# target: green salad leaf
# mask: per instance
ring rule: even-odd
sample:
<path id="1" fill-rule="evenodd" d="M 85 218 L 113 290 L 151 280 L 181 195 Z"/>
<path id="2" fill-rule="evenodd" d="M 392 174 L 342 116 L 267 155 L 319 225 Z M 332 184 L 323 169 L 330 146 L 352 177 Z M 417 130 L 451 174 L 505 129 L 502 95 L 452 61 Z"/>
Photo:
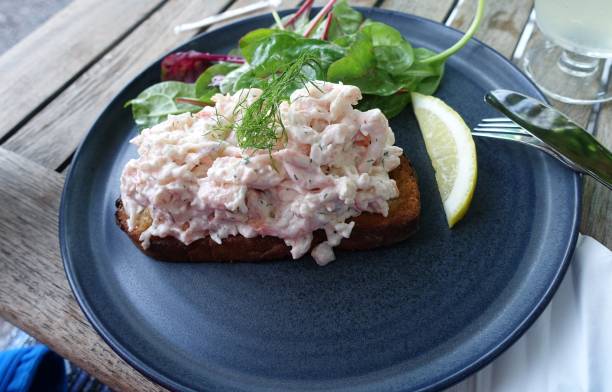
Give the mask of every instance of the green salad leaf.
<path id="1" fill-rule="evenodd" d="M 411 96 L 409 92 L 399 92 L 390 96 L 371 95 L 364 95 L 362 100 L 360 100 L 356 108 L 363 111 L 374 109 L 379 109 L 384 113 L 387 118 L 391 118 L 399 114 L 411 100 Z"/>
<path id="2" fill-rule="evenodd" d="M 413 48 L 401 35 L 396 29 L 379 22 L 367 22 L 357 34 L 356 38 L 348 49 L 346 56 L 331 64 L 327 73 L 327 80 L 334 82 L 341 82 L 358 86 L 364 94 L 372 94 L 386 96 L 393 94 L 412 81 L 412 77 L 408 74 L 413 64 L 415 58 Z"/>
<path id="3" fill-rule="evenodd" d="M 357 33 L 364 20 L 363 15 L 358 11 L 350 7 L 346 0 L 340 0 L 334 6 L 332 12 L 332 19 L 327 38 L 331 41 Z"/>
<path id="4" fill-rule="evenodd" d="M 189 104 L 176 102 L 175 98 L 196 98 L 195 88 L 195 84 L 173 81 L 166 81 L 151 86 L 146 89 L 135 98 L 127 102 L 125 106 L 131 106 L 132 112 L 136 123 L 140 129 L 148 128 L 166 120 L 168 115 L 173 114 L 179 114 L 187 112 L 195 112 L 201 110 L 201 107 Z"/>
<path id="5" fill-rule="evenodd" d="M 415 62 L 408 74 L 412 76 L 416 83 L 412 86 L 407 86 L 408 90 L 431 96 L 437 89 L 444 73 L 444 61 L 424 62 L 435 55 L 434 52 L 425 48 L 418 48 L 414 50 L 415 56 Z"/>
<path id="6" fill-rule="evenodd" d="M 241 65 L 233 63 L 218 63 L 207 68 L 198 78 L 195 83 L 195 95 L 198 99 L 200 101 L 207 103 L 212 103 L 211 99 L 215 94 L 220 93 L 220 86 L 221 82 L 213 83 L 215 77 L 224 76 L 236 69 L 241 67 Z"/>
<path id="7" fill-rule="evenodd" d="M 345 52 L 343 48 L 331 42 L 317 39 L 305 38 L 294 32 L 271 29 L 258 29 L 247 34 L 240 41 L 240 48 L 243 56 L 248 61 L 248 66 L 239 68 L 228 74 L 221 87 L 222 92 L 234 92 L 244 88 L 265 88 L 271 77 L 285 71 L 302 54 L 307 52 L 316 56 L 320 67 L 314 68 L 308 68 L 308 79 L 326 79 L 326 71 L 330 64 L 343 56 Z M 294 89 L 302 86 L 296 81 L 292 82 Z"/>

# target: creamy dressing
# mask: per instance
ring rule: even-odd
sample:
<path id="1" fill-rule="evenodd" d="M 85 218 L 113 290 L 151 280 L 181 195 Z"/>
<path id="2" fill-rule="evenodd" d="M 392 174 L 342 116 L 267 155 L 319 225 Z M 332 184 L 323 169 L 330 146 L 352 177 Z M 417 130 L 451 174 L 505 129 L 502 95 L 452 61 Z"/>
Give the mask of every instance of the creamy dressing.
<path id="1" fill-rule="evenodd" d="M 389 208 L 388 201 L 399 195 L 395 181 L 389 178 L 388 172 L 399 166 L 402 149 L 394 145 L 394 135 L 384 115 L 377 109 L 362 112 L 352 107 L 362 98 L 358 87 L 317 81 L 315 86 L 297 90 L 279 108 L 285 131 L 279 126 L 279 143 L 273 152 L 245 150 L 238 147 L 231 125 L 240 121 L 244 106 L 252 103 L 262 92 L 257 89 L 244 90 L 231 95 L 215 95 L 215 107 L 206 107 L 197 114 L 188 113 L 170 117 L 165 121 L 144 131 L 130 141 L 138 147 L 139 157 L 128 162 L 121 176 L 121 196 L 131 230 L 136 227 L 138 218 L 145 210 L 150 214 L 152 222 L 139 238 L 145 248 L 149 246 L 151 236 L 165 237 L 173 236 L 187 245 L 208 235 L 220 245 L 225 237 L 239 234 L 245 237 L 272 236 L 282 238 L 290 248 L 293 258 L 299 258 L 310 250 L 314 231 L 323 229 L 327 239 L 313 248 L 311 254 L 318 264 L 325 265 L 334 259 L 333 248 L 350 235 L 355 223 L 346 221 L 365 212 L 377 213 L 386 216 Z"/>

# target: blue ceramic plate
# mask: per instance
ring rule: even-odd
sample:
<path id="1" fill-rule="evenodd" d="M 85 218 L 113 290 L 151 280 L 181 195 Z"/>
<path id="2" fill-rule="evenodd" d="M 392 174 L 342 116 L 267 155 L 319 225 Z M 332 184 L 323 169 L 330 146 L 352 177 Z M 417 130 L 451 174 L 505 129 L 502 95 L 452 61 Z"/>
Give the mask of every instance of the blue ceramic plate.
<path id="1" fill-rule="evenodd" d="M 385 249 L 351 253 L 337 252 L 337 261 L 321 269 L 309 258 L 259 264 L 197 264 L 157 262 L 143 255 L 114 223 L 114 201 L 118 196 L 121 167 L 137 153 L 127 141 L 137 133 L 130 113 L 122 104 L 159 79 L 159 61 L 133 80 L 102 113 L 76 154 L 65 186 L 60 213 L 60 238 L 66 273 L 76 297 L 95 329 L 125 360 L 154 380 L 174 390 L 341 390 L 346 391 L 435 390 L 456 382 L 491 361 L 523 333 L 547 304 L 564 274 L 576 241 L 581 189 L 578 176 L 547 156 L 521 145 L 477 139 L 478 183 L 471 209 L 463 221 L 452 230 L 448 230 L 431 166 L 412 112 L 409 108 L 391 122 L 398 142 L 415 165 L 422 197 L 422 223 L 417 235 L 402 243 Z M 508 87 L 543 99 L 532 83 L 500 54 L 474 40 L 448 62 L 445 76 L 437 95 L 450 104 L 473 126 L 482 118 L 498 115 L 482 101 L 486 90 Z M 461 37 L 457 31 L 427 20 L 390 11 L 363 9 L 366 16 L 395 26 L 416 46 L 441 51 Z M 269 16 L 261 16 L 198 37 L 180 48 L 216 52 L 228 52 L 247 31 L 273 23 Z"/>

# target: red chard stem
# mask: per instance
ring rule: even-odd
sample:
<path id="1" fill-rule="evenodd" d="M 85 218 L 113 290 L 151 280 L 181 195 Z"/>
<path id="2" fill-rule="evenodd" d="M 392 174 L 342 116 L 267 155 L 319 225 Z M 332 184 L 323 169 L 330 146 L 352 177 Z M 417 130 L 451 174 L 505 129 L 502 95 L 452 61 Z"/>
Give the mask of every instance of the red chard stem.
<path id="1" fill-rule="evenodd" d="M 326 40 L 328 39 L 329 32 L 333 17 L 333 12 L 330 12 L 326 21 L 325 27 L 322 35 L 321 39 Z"/>
<path id="2" fill-rule="evenodd" d="M 284 25 L 285 28 L 292 26 L 293 26 L 300 16 L 311 9 L 313 4 L 314 4 L 314 0 L 306 0 L 302 5 L 296 12 Z"/>
<path id="3" fill-rule="evenodd" d="M 177 97 L 176 99 L 175 97 L 175 102 L 180 103 L 191 104 L 191 105 L 203 107 L 212 106 L 212 104 L 200 101 L 196 99 L 189 98 Z"/>
<path id="4" fill-rule="evenodd" d="M 316 28 L 324 17 L 331 11 L 333 7 L 337 0 L 330 0 L 313 19 L 308 26 L 308 27 L 305 33 L 304 32 L 304 37 L 308 38 Z"/>

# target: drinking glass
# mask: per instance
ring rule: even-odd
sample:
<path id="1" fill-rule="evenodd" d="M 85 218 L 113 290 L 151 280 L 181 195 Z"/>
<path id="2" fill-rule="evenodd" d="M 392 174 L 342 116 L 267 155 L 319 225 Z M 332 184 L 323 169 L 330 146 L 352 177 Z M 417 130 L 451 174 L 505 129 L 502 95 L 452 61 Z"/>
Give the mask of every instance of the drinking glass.
<path id="1" fill-rule="evenodd" d="M 607 82 L 612 61 L 612 0 L 535 0 L 536 23 L 547 39 L 540 43 L 531 47 L 525 55 L 524 66 L 525 71 L 546 94 L 559 101 L 578 104 L 589 104 L 612 100 L 612 90 Z"/>

